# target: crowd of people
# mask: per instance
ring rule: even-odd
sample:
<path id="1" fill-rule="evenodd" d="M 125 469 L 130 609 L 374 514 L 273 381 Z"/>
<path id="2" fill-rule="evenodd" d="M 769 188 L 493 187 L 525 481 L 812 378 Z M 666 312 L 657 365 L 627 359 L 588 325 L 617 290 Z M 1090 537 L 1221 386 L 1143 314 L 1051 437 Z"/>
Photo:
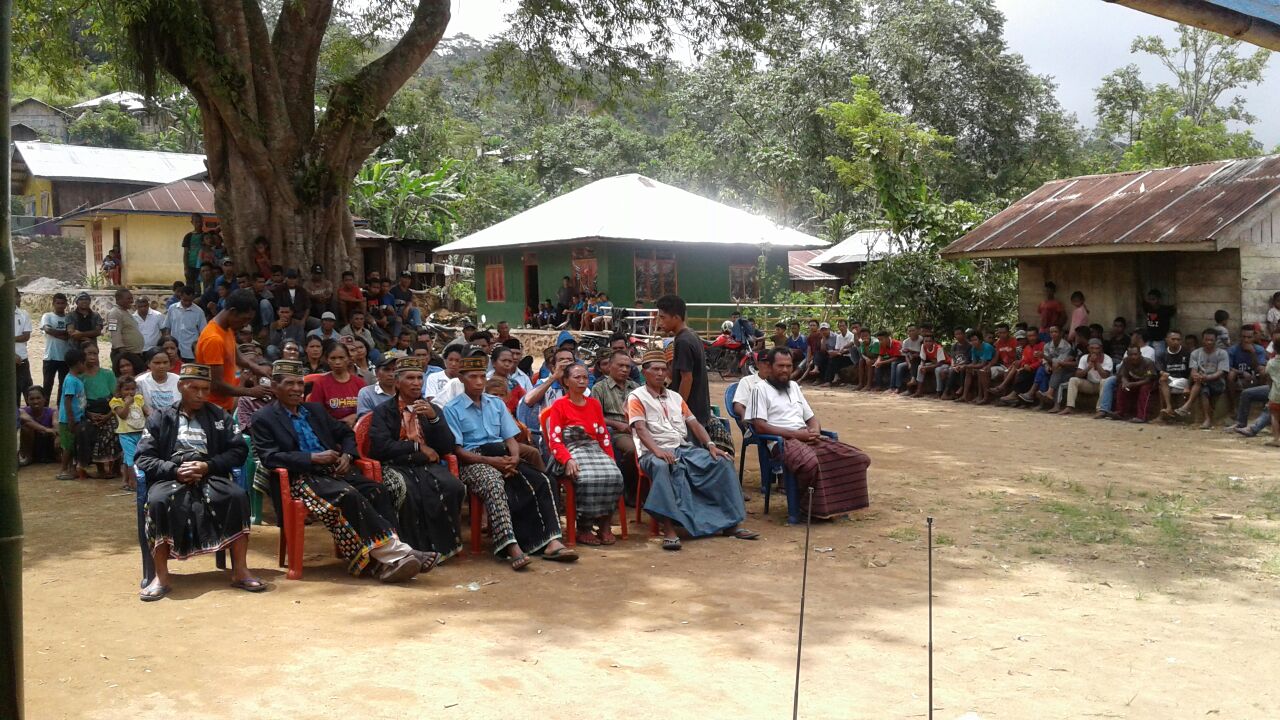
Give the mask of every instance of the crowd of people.
<path id="1" fill-rule="evenodd" d="M 804 335 L 798 322 L 775 324 L 773 346 L 789 350 L 794 367 L 793 380 L 825 387 L 848 385 L 851 389 L 918 398 L 1030 408 L 1066 415 L 1085 409 L 1085 397 L 1094 399 L 1093 417 L 1142 423 L 1152 420 L 1173 421 L 1200 412 L 1202 429 L 1212 429 L 1217 400 L 1223 396 L 1234 409 L 1225 430 L 1252 438 L 1270 427 L 1274 444 L 1280 444 L 1280 368 L 1276 350 L 1280 345 L 1280 292 L 1272 297 L 1265 326 L 1242 324 L 1233 342 L 1228 311 L 1216 311 L 1214 326 L 1186 335 L 1172 325 L 1177 307 L 1164 303 L 1160 290 L 1149 290 L 1134 326 L 1124 317 L 1114 318 L 1109 329 L 1092 321 L 1082 292 L 1070 295 L 1071 313 L 1056 298 L 1056 286 L 1049 281 L 1044 300 L 1038 305 L 1039 325 L 997 323 L 992 329 L 938 328 L 926 323 L 907 326 L 905 336 L 898 339 L 885 329 L 872 330 L 856 321 L 840 319 L 833 330 L 828 323 L 811 320 Z M 735 318 L 732 334 L 727 326 L 724 334 L 738 343 L 740 325 Z M 1251 422 L 1252 404 L 1264 404 L 1261 414 Z"/>
<path id="2" fill-rule="evenodd" d="M 380 280 L 346 293 L 350 273 L 331 299 L 297 282 L 297 272 L 262 263 L 262 272 L 245 278 L 229 268 L 212 278 L 206 263 L 193 283 L 176 282 L 162 312 L 122 287 L 105 317 L 93 310 L 90 296 L 56 296 L 40 323 L 46 337 L 42 384 L 23 389 L 22 463 L 61 461 L 60 480 L 121 476 L 139 494 L 139 542 L 152 563 L 139 595 L 144 602 L 162 599 L 172 588 L 169 561 L 228 549 L 234 587 L 256 593 L 266 586 L 248 569 L 249 492 L 262 492 L 283 517 L 283 490 L 270 473 L 287 470 L 287 492 L 331 533 L 348 572 L 398 583 L 429 571 L 462 551 L 459 516 L 468 492 L 480 500 L 494 556 L 521 571 L 537 557 L 554 562 L 576 562 L 575 545 L 612 545 L 619 501 L 642 507 L 656 520 L 664 550 L 679 551 L 685 538 L 719 535 L 753 541 L 759 534 L 743 526 L 746 515 L 729 423 L 713 415 L 703 342 L 685 323 L 686 304 L 675 295 L 659 299 L 654 323 L 671 337 L 670 345 L 636 354 L 627 335 L 617 335 L 591 362 L 581 362 L 574 334 L 564 330 L 537 369 L 505 321 L 488 330 L 470 326 L 441 348 L 430 332 L 420 332 L 421 315 Z M 794 412 L 788 404 L 803 394 L 787 373 L 743 386 L 742 429 L 788 439 L 779 460 L 820 497 L 813 516 L 830 517 L 866 506 L 865 454 L 822 436 L 812 411 Z M 261 470 L 249 490 L 233 477 L 252 451 Z M 380 333 L 360 319 L 375 312 L 406 330 Z M 575 488 L 575 514 L 562 520 L 561 482 Z M 380 462 L 381 477 L 368 477 L 360 459 Z M 32 329 L 19 323 L 20 360 Z M 111 362 L 100 361 L 99 339 L 109 340 Z"/>

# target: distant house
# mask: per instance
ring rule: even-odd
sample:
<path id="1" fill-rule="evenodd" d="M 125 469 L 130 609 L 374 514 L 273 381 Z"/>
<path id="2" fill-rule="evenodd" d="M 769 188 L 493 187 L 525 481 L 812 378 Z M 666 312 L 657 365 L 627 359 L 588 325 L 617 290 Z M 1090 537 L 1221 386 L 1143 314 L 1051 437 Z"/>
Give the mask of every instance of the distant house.
<path id="1" fill-rule="evenodd" d="M 106 253 L 113 247 L 119 247 L 122 261 L 121 282 L 125 285 L 166 285 L 183 278 L 182 237 L 191 230 L 190 214 L 204 214 L 206 227 L 216 226 L 213 187 L 203 180 L 179 180 L 171 183 L 146 189 L 69 214 L 59 221 L 65 235 L 82 235 L 85 240 L 85 269 L 87 276 L 98 273 Z M 241 265 L 247 267 L 248 258 Z"/>
<path id="2" fill-rule="evenodd" d="M 154 106 L 149 107 L 144 96 L 138 93 L 129 91 L 119 91 L 95 98 L 71 106 L 71 111 L 81 114 L 86 110 L 95 109 L 109 104 L 118 106 L 125 112 L 139 121 L 144 132 L 155 132 L 163 128 L 166 120 L 161 115 L 161 111 Z"/>
<path id="3" fill-rule="evenodd" d="M 155 186 L 205 173 L 205 159 L 203 155 L 88 147 L 40 142 L 15 142 L 11 158 L 11 194 L 24 205 L 24 214 L 37 218 L 36 232 L 52 234 L 57 232 L 56 218 L 118 198 L 143 188 Z"/>
<path id="4" fill-rule="evenodd" d="M 10 111 L 11 140 L 16 141 L 26 141 L 47 140 L 64 143 L 68 141 L 68 126 L 72 120 L 71 115 L 63 110 L 34 98 L 29 97 L 11 104 Z"/>
<path id="5" fill-rule="evenodd" d="M 772 268 L 786 268 L 788 250 L 823 247 L 823 240 L 778 225 L 769 220 L 636 174 L 628 174 L 596 181 L 469 236 L 436 248 L 436 255 L 475 255 L 477 310 L 490 318 L 522 322 L 526 308 L 535 308 L 544 298 L 554 300 L 565 276 L 575 289 L 605 291 L 616 307 L 634 307 L 637 302 L 649 303 L 667 293 L 678 293 L 689 303 L 727 303 L 759 300 L 758 260 L 763 252 Z"/>
<path id="6" fill-rule="evenodd" d="M 1132 325 L 1140 316 L 1140 304 L 1148 289 L 1160 289 L 1164 302 L 1178 308 L 1172 324 L 1185 333 L 1195 333 L 1213 325 L 1213 313 L 1220 308 L 1231 314 L 1233 324 L 1264 321 L 1271 295 L 1280 289 L 1280 155 L 1051 181 L 997 214 L 943 250 L 944 257 L 1016 258 L 1018 263 L 1020 319 L 1037 323 L 1037 305 L 1043 299 L 1045 281 L 1054 280 L 1064 305 L 1073 290 L 1083 291 L 1093 320 L 1107 327 L 1115 316 L 1124 316 Z"/>
<path id="7" fill-rule="evenodd" d="M 824 250 L 808 261 L 808 265 L 838 278 L 840 284 L 848 285 L 867 263 L 892 252 L 891 236 L 888 230 L 874 228 L 857 231 L 839 243 Z"/>
<path id="8" fill-rule="evenodd" d="M 822 252 L 817 250 L 793 250 L 788 253 L 788 271 L 790 290 L 807 292 L 820 288 L 827 288 L 838 289 L 841 285 L 841 279 L 808 264 Z"/>

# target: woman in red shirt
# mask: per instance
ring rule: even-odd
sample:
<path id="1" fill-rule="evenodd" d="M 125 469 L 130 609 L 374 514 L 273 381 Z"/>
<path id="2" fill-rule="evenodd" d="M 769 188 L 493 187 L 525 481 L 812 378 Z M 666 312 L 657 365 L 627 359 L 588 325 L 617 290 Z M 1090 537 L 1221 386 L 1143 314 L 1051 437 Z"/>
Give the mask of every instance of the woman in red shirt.
<path id="1" fill-rule="evenodd" d="M 315 376 L 308 401 L 322 403 L 332 417 L 354 427 L 356 419 L 357 399 L 359 391 L 367 385 L 362 378 L 351 371 L 351 358 L 348 350 L 343 344 L 331 341 L 324 347 L 324 354 L 329 368 L 329 372 Z"/>
<path id="2" fill-rule="evenodd" d="M 542 419 L 544 435 L 555 460 L 548 474 L 572 478 L 575 485 L 577 520 L 577 542 L 587 545 L 610 545 L 617 541 L 611 530 L 613 511 L 623 490 L 623 478 L 615 460 L 609 433 L 599 401 L 587 396 L 588 370 L 583 364 L 574 364 L 568 369 L 566 382 L 568 393 L 550 406 Z"/>

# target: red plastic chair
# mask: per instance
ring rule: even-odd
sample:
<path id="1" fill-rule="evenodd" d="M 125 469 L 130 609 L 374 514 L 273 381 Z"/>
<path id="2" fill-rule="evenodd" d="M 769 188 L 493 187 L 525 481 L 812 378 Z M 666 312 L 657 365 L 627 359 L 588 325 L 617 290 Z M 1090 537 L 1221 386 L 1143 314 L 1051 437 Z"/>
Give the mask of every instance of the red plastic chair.
<path id="1" fill-rule="evenodd" d="M 568 531 L 563 534 L 565 546 L 576 547 L 576 494 L 573 479 L 562 475 L 555 479 L 565 491 L 565 527 Z M 620 495 L 618 499 L 618 511 L 620 523 L 620 536 L 623 540 L 628 538 L 627 510 L 624 497 Z M 546 426 L 546 418 L 550 408 L 544 408 L 539 417 L 539 424 L 542 430 L 544 439 L 550 437 L 549 430 Z"/>
<path id="2" fill-rule="evenodd" d="M 478 554 L 481 550 L 481 520 L 482 508 L 478 497 L 472 493 L 468 492 L 470 500 L 471 528 L 470 550 L 472 554 Z M 357 451 L 362 455 L 368 455 L 368 427 L 371 422 L 371 412 L 357 420 L 354 430 L 356 435 Z M 357 467 L 366 478 L 382 483 L 382 469 L 379 461 L 363 457 L 355 461 Z M 454 477 L 460 477 L 457 459 L 454 454 L 445 454 L 442 459 L 447 463 L 449 471 Z"/>
<path id="3" fill-rule="evenodd" d="M 642 495 L 642 490 L 645 486 L 652 489 L 652 481 L 643 470 L 639 463 L 639 455 L 637 452 L 636 466 L 637 464 L 636 515 L 635 522 L 639 523 L 642 522 L 642 509 L 644 502 Z M 659 525 L 657 519 L 651 515 L 650 518 L 650 537 L 656 537 L 659 533 Z M 647 492 L 643 492 L 643 496 L 647 496 Z"/>

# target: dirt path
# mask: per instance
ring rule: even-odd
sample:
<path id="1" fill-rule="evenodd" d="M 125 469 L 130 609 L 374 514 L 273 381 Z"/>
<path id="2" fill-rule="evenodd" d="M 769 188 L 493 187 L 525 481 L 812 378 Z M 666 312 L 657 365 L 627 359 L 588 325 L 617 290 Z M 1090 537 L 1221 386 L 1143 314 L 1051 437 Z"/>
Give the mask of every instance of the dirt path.
<path id="1" fill-rule="evenodd" d="M 1280 555 L 1280 481 L 1274 451 L 1213 433 L 811 390 L 810 400 L 828 428 L 872 454 L 872 508 L 849 519 L 813 527 L 811 563 L 801 709 L 804 718 L 910 718 L 926 714 L 925 516 L 936 516 L 936 717 L 1027 718 L 1268 718 L 1276 715 Z M 323 528 L 309 528 L 306 579 L 288 582 L 274 565 L 275 528 L 255 528 L 250 561 L 275 588 L 261 597 L 230 590 L 209 557 L 175 565 L 182 574 L 170 599 L 148 606 L 135 599 L 139 567 L 132 499 L 108 481 L 58 483 L 47 466 L 20 473 L 27 530 L 25 584 L 29 718 L 243 717 L 508 718 L 555 712 L 604 717 L 781 718 L 790 713 L 803 527 L 787 527 L 780 497 L 765 519 L 749 459 L 750 525 L 766 535 L 759 544 L 725 539 L 689 542 L 680 554 L 665 553 L 639 533 L 609 551 L 587 549 L 576 567 L 541 562 L 520 577 L 484 556 L 455 561 L 404 587 L 347 579 L 331 556 Z"/>

